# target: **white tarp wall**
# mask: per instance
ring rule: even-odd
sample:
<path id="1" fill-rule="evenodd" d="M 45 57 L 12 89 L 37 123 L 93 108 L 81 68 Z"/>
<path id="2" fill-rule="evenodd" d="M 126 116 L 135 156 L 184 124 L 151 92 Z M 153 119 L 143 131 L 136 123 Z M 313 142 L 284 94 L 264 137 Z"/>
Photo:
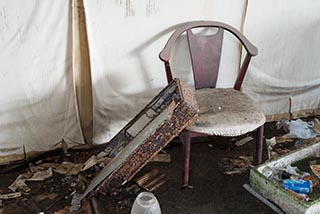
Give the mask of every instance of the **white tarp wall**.
<path id="1" fill-rule="evenodd" d="M 25 152 L 50 150 L 58 146 L 63 138 L 69 146 L 84 144 L 76 111 L 72 67 L 71 0 L 30 0 L 26 2 L 15 0 L 0 0 L 0 87 L 1 91 L 0 100 L 0 156 L 13 155 L 21 155 Z M 210 20 L 221 21 L 240 29 L 243 19 L 245 0 L 170 0 L 85 0 L 92 77 L 94 110 L 94 133 L 93 142 L 97 144 L 106 142 L 152 98 L 166 83 L 164 68 L 157 56 L 172 32 L 174 25 L 191 20 Z M 244 87 L 245 91 L 261 105 L 266 114 L 284 114 L 289 112 L 296 112 L 307 109 L 319 109 L 319 93 L 320 73 L 320 60 L 317 60 L 320 52 L 320 1 L 287 0 L 279 1 L 273 0 L 255 1 L 249 0 L 247 13 L 244 25 L 244 34 L 259 48 L 259 55 L 253 58 Z M 223 53 L 227 58 L 220 66 L 226 71 L 218 77 L 218 86 L 230 87 L 237 73 L 233 70 L 238 68 L 240 54 L 237 43 L 231 42 L 223 46 Z M 180 73 L 191 68 L 189 63 L 179 63 L 174 64 Z M 190 77 L 186 75 L 181 78 L 190 83 Z"/>
<path id="2" fill-rule="evenodd" d="M 320 98 L 320 1 L 314 0 L 305 1 L 297 0 L 285 1 L 270 0 L 266 1 L 249 1 L 247 16 L 245 24 L 245 33 L 259 49 L 259 54 L 252 61 L 243 90 L 260 103 L 266 115 L 273 115 L 273 119 L 281 118 L 281 114 L 288 114 L 292 116 L 306 115 L 315 112 L 319 114 Z"/>
<path id="3" fill-rule="evenodd" d="M 72 59 L 71 3 L 65 0 L 45 1 L 0 0 L 0 7 L 0 123 L 0 163 L 12 160 L 25 158 L 24 153 L 28 154 L 40 151 L 47 151 L 61 146 L 62 138 L 70 146 L 84 143 L 75 109 L 75 99 L 73 86 Z"/>

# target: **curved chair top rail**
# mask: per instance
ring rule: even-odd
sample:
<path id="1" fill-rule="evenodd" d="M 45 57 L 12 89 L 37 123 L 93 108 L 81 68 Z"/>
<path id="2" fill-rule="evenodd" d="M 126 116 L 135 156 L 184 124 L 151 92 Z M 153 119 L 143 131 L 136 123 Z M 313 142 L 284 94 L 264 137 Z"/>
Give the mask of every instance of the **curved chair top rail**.
<path id="1" fill-rule="evenodd" d="M 166 62 L 170 60 L 171 50 L 173 45 L 180 35 L 184 32 L 188 30 L 193 28 L 208 27 L 212 27 L 223 28 L 223 29 L 228 31 L 238 38 L 241 42 L 245 48 L 248 53 L 252 56 L 256 56 L 258 54 L 258 50 L 240 31 L 233 27 L 227 24 L 219 22 L 213 21 L 190 21 L 192 22 L 187 22 L 181 25 L 171 36 L 163 49 L 160 53 L 159 56 L 162 61 Z"/>

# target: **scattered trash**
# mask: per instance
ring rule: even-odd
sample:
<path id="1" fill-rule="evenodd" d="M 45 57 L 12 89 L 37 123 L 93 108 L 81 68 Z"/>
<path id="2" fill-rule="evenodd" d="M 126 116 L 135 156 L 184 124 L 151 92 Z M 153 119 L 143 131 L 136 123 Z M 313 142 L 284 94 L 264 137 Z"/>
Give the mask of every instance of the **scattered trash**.
<path id="1" fill-rule="evenodd" d="M 69 211 L 70 207 L 68 206 L 67 206 L 62 209 L 54 212 L 54 214 L 70 214 L 70 209 Z"/>
<path id="2" fill-rule="evenodd" d="M 0 200 L 5 200 L 10 199 L 17 198 L 22 196 L 22 193 L 20 192 L 15 192 L 17 193 L 2 194 L 0 196 Z"/>
<path id="3" fill-rule="evenodd" d="M 47 168 L 49 169 L 39 171 L 35 171 L 33 175 L 29 178 L 25 180 L 27 181 L 42 181 L 48 178 L 52 177 L 53 173 L 52 175 L 52 168 Z"/>
<path id="4" fill-rule="evenodd" d="M 273 137 L 270 139 L 266 139 L 266 143 L 268 146 L 272 146 L 272 147 L 278 144 L 290 143 L 294 142 L 294 139 L 284 136 L 280 136 L 278 137 Z"/>
<path id="5" fill-rule="evenodd" d="M 300 172 L 299 174 L 299 170 L 298 167 L 293 167 L 290 165 L 289 164 L 286 168 L 285 172 L 290 173 L 288 174 L 299 176 Z"/>
<path id="6" fill-rule="evenodd" d="M 227 171 L 223 173 L 229 175 L 237 174 L 240 174 L 244 171 L 238 170 L 234 170 L 232 171 Z"/>
<path id="7" fill-rule="evenodd" d="M 80 200 L 81 196 L 82 195 L 76 192 L 72 192 L 72 193 L 64 197 L 64 199 L 69 200 L 70 197 L 72 197 L 71 202 L 71 207 L 70 205 L 66 205 L 64 208 L 57 211 L 54 211 L 55 214 L 61 214 L 78 213 L 90 213 L 88 214 L 96 213 L 100 213 L 98 212 L 93 212 L 92 208 L 90 204 L 90 201 L 86 200 Z M 53 212 L 49 212 L 47 213 L 51 213 Z M 47 208 L 45 211 L 48 210 Z"/>
<path id="8" fill-rule="evenodd" d="M 239 159 L 244 160 L 248 162 L 253 162 L 253 157 L 251 156 L 239 156 Z M 250 165 L 250 167 L 251 167 L 251 166 Z"/>
<path id="9" fill-rule="evenodd" d="M 29 163 L 28 163 L 28 166 L 31 173 L 34 173 L 38 171 L 40 169 L 37 167 L 33 165 L 35 164 Z"/>
<path id="10" fill-rule="evenodd" d="M 279 155 L 282 155 L 293 150 L 295 150 L 307 144 L 318 142 L 320 139 L 318 136 L 320 136 L 320 121 L 316 118 L 311 121 L 304 121 L 300 119 L 288 121 L 279 121 L 277 124 L 277 129 L 283 129 L 287 134 L 280 136 L 275 136 L 270 139 L 266 139 L 267 150 L 268 154 L 268 159 L 272 158 Z"/>
<path id="11" fill-rule="evenodd" d="M 248 169 L 253 167 L 252 161 L 252 157 L 250 156 L 239 156 L 239 158 L 234 159 L 228 158 L 224 158 L 224 162 L 222 166 L 225 170 L 224 174 L 231 175 L 236 174 L 240 174 L 248 170 Z"/>
<path id="12" fill-rule="evenodd" d="M 138 186 L 140 185 L 134 184 L 128 187 L 126 187 L 125 191 L 130 194 L 132 195 L 136 195 L 134 196 L 139 195 L 137 194 L 143 190 L 140 186 Z"/>
<path id="13" fill-rule="evenodd" d="M 81 171 L 84 171 L 92 167 L 97 164 L 103 164 L 103 166 L 107 165 L 111 160 L 111 158 L 107 157 L 102 157 L 100 152 L 100 156 L 98 157 L 94 155 L 89 158 L 83 165 L 83 169 L 82 167 Z"/>
<path id="14" fill-rule="evenodd" d="M 31 190 L 27 185 L 25 182 L 26 181 L 42 181 L 48 178 L 52 177 L 52 168 L 49 168 L 44 170 L 40 170 L 40 169 L 35 167 L 33 170 L 35 172 L 29 172 L 19 175 L 16 179 L 9 187 L 10 190 L 14 192 L 18 191 L 16 190 L 21 190 L 25 192 L 30 192 Z"/>
<path id="15" fill-rule="evenodd" d="M 296 149 L 298 145 L 295 144 L 295 140 L 286 136 L 275 136 L 277 137 L 273 137 L 270 139 L 266 139 L 267 150 L 268 154 L 268 159 L 269 159 L 274 156 L 284 154 L 292 150 L 292 149 Z"/>
<path id="16" fill-rule="evenodd" d="M 310 172 L 300 170 L 300 168 L 296 166 L 288 165 L 284 168 L 274 167 L 272 168 L 269 166 L 264 167 L 260 172 L 269 179 L 274 181 L 286 190 L 289 194 L 302 201 L 311 201 L 310 196 L 308 196 L 316 190 L 319 194 L 320 190 L 318 187 L 319 185 L 319 179 L 317 173 L 320 169 L 320 165 L 311 165 L 317 162 L 318 159 L 314 160 L 304 160 L 300 162 L 294 163 L 303 166 L 308 162 L 312 171 L 315 175 L 308 173 Z"/>
<path id="17" fill-rule="evenodd" d="M 70 162 L 63 162 L 57 166 L 52 170 L 60 174 L 67 175 L 75 175 L 79 174 L 79 173 L 82 169 L 83 168 L 83 164 L 78 164 Z"/>
<path id="18" fill-rule="evenodd" d="M 305 175 L 301 178 L 304 180 L 310 180 L 312 183 L 312 188 L 314 189 L 319 186 L 319 178 L 317 176 L 313 175 Z"/>
<path id="19" fill-rule="evenodd" d="M 59 165 L 59 163 L 52 163 L 42 162 L 38 164 L 37 167 L 44 169 L 49 168 L 53 168 L 53 169 Z"/>
<path id="20" fill-rule="evenodd" d="M 27 178 L 26 179 L 25 175 L 19 175 L 13 183 L 8 187 L 11 191 L 16 192 L 17 190 L 25 192 L 30 192 L 31 190 L 26 184 L 25 182 Z"/>
<path id="21" fill-rule="evenodd" d="M 64 208 L 54 212 L 54 214 L 71 214 L 69 213 L 78 214 L 93 214 L 93 212 L 89 201 L 88 200 L 84 200 L 83 199 L 82 204 L 78 209 L 79 210 L 76 210 L 70 211 L 71 207 L 69 206 L 65 206 Z M 95 214 L 100 214 L 96 212 L 95 212 Z"/>
<path id="22" fill-rule="evenodd" d="M 81 206 L 81 194 L 77 193 L 74 193 L 72 199 L 71 203 L 70 212 L 72 212 L 78 210 L 79 210 L 79 209 Z"/>
<path id="23" fill-rule="evenodd" d="M 315 118 L 313 121 L 314 125 L 313 128 L 315 132 L 320 133 L 320 122 L 318 118 Z"/>
<path id="24" fill-rule="evenodd" d="M 291 190 L 297 193 L 303 193 L 308 194 L 312 192 L 312 181 L 308 180 L 298 179 L 284 179 L 283 182 L 283 186 L 285 190 Z"/>
<path id="25" fill-rule="evenodd" d="M 320 178 L 320 165 L 310 165 L 310 167 L 313 173 L 319 178 Z"/>
<path id="26" fill-rule="evenodd" d="M 161 214 L 161 211 L 160 206 L 156 197 L 150 192 L 143 192 L 139 194 L 134 202 L 131 210 L 131 214 Z"/>
<path id="27" fill-rule="evenodd" d="M 284 179 L 295 179 L 299 180 L 304 178 L 308 178 L 307 176 L 311 177 L 310 176 L 310 173 L 299 170 L 298 167 L 294 167 L 290 165 L 289 165 L 285 168 L 278 168 L 276 167 L 272 168 L 268 166 L 264 167 L 262 170 L 262 174 L 266 176 L 268 178 L 274 180 L 278 182 Z"/>
<path id="28" fill-rule="evenodd" d="M 235 143 L 235 145 L 239 147 L 240 146 L 242 146 L 249 142 L 253 140 L 254 139 L 250 136 L 243 138 Z"/>
<path id="29" fill-rule="evenodd" d="M 316 118 L 312 121 L 310 121 L 306 122 L 300 119 L 288 121 L 288 120 L 279 121 L 277 124 L 277 129 L 282 129 L 289 134 L 286 135 L 291 138 L 295 138 L 306 139 L 312 138 L 320 134 L 320 124 L 319 120 Z"/>
<path id="30" fill-rule="evenodd" d="M 292 120 L 287 122 L 289 132 L 287 135 L 287 136 L 292 138 L 309 139 L 320 135 L 320 133 L 318 133 L 313 129 L 314 125 L 314 122 L 307 122 L 300 120 L 302 119 L 298 119 L 296 120 Z"/>
<path id="31" fill-rule="evenodd" d="M 95 176 L 95 173 L 100 171 L 100 167 L 107 165 L 112 158 L 105 156 L 106 152 L 101 152 L 96 155 L 92 155 L 87 158 L 82 158 L 76 157 L 70 152 L 70 156 L 66 157 L 60 155 L 53 158 L 46 158 L 27 163 L 25 168 L 26 172 L 17 176 L 14 182 L 10 185 L 9 189 L 14 192 L 6 194 L 0 194 L 0 214 L 2 211 L 2 204 L 4 204 L 4 214 L 15 205 L 32 213 L 55 213 L 59 214 L 70 213 L 92 213 L 91 209 L 93 209 L 94 213 L 97 213 L 97 207 L 92 206 L 90 209 L 90 204 L 87 199 L 81 199 L 81 194 L 77 193 L 69 194 L 74 191 L 84 192 L 90 182 L 89 178 Z M 146 183 L 145 189 L 141 188 L 138 184 L 134 183 L 133 185 L 124 188 L 124 195 L 128 195 L 136 197 L 140 192 L 147 190 L 153 191 L 167 181 L 166 176 L 160 173 Z M 154 157 L 152 161 L 163 162 L 170 162 L 171 158 L 170 154 L 162 152 Z M 131 197 L 130 201 L 120 206 L 130 210 L 134 199 Z M 47 180 L 41 188 L 42 183 L 38 185 L 33 184 L 29 186 L 28 182 L 39 181 L 43 181 Z M 69 201 L 71 205 L 66 206 L 62 209 L 61 205 L 63 200 Z M 38 194 L 38 190 L 43 191 L 45 188 L 48 194 Z M 75 163 L 72 161 L 81 159 L 86 161 L 79 163 Z M 59 191 L 59 197 L 53 199 L 50 195 L 58 196 L 55 191 Z M 61 191 L 58 186 L 63 186 L 66 191 Z M 28 198 L 28 203 L 22 202 Z M 54 175 L 54 179 L 48 179 Z M 12 199 L 17 199 L 14 203 Z M 56 178 L 59 178 L 57 183 Z M 123 199 L 120 200 L 124 203 Z M 59 174 L 54 174 L 54 172 Z M 9 207 L 7 206 L 9 202 Z"/>
<path id="32" fill-rule="evenodd" d="M 43 163 L 43 160 L 39 160 L 35 162 L 35 165 L 39 165 L 39 164 Z"/>
<path id="33" fill-rule="evenodd" d="M 151 182 L 147 184 L 143 187 L 147 190 L 152 191 L 156 190 L 154 189 L 160 186 L 158 185 L 161 185 L 168 180 L 165 179 L 166 175 L 164 174 L 162 174 L 160 175 L 151 181 L 149 181 Z"/>
<path id="34" fill-rule="evenodd" d="M 161 186 L 163 184 L 168 181 L 165 174 L 161 173 L 156 169 L 154 169 L 135 180 L 140 187 L 151 192 L 155 190 Z"/>
<path id="35" fill-rule="evenodd" d="M 308 202 L 310 199 L 307 194 L 304 194 L 298 193 L 290 189 L 286 189 L 287 192 L 292 195 L 298 199 L 302 201 L 304 201 Z"/>
<path id="36" fill-rule="evenodd" d="M 98 200 L 94 197 L 91 199 L 91 204 L 93 212 L 93 214 L 101 214 L 106 212 L 102 211 L 101 206 Z"/>

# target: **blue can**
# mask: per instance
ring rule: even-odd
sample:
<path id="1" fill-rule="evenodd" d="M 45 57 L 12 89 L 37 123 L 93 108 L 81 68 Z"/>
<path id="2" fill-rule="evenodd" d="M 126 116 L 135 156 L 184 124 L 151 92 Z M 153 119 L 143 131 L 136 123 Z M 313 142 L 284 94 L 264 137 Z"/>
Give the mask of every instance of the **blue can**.
<path id="1" fill-rule="evenodd" d="M 307 194 L 312 192 L 312 182 L 309 180 L 302 180 L 288 179 L 284 179 L 283 182 L 284 189 L 289 189 L 295 192 L 300 193 L 307 193 Z"/>

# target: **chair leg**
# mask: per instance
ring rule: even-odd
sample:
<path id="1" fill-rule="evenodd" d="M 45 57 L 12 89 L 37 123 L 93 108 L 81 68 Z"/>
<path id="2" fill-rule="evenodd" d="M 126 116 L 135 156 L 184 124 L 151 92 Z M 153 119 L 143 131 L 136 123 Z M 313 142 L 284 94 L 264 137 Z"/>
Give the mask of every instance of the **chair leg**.
<path id="1" fill-rule="evenodd" d="M 189 184 L 189 177 L 190 159 L 191 141 L 191 137 L 188 135 L 186 131 L 182 131 L 184 132 L 180 133 L 179 137 L 183 144 L 184 156 L 183 176 L 183 187 L 190 187 Z"/>
<path id="2" fill-rule="evenodd" d="M 262 163 L 263 147 L 264 128 L 264 125 L 263 125 L 258 128 L 258 139 L 256 145 L 256 151 L 255 160 L 255 164 L 257 164 L 257 165 Z"/>

